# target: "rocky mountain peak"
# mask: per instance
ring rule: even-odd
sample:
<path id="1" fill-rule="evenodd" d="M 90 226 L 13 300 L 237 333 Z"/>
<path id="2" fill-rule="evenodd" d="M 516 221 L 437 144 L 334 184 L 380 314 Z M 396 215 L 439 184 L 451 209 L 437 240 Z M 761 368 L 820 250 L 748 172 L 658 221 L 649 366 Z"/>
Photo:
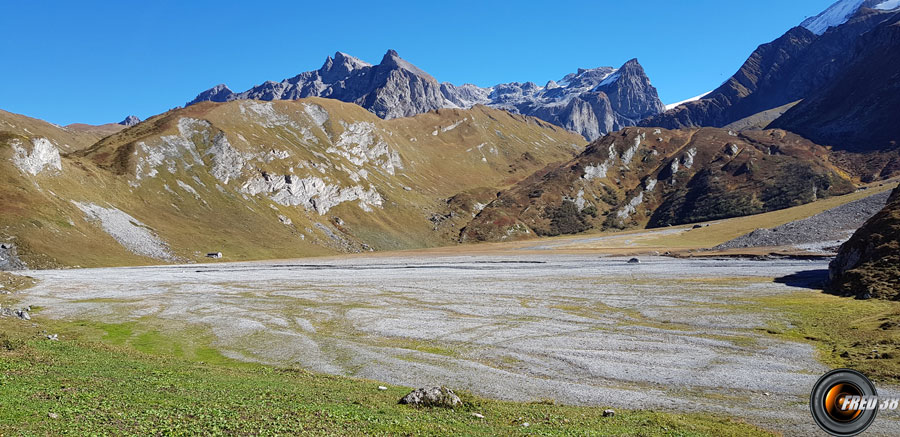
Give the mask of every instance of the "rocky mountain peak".
<path id="1" fill-rule="evenodd" d="M 318 72 L 324 82 L 331 82 L 345 78 L 353 72 L 368 67 L 372 65 L 359 59 L 346 54 L 342 52 L 336 52 L 333 58 L 329 56 Z"/>
<path id="2" fill-rule="evenodd" d="M 142 121 L 137 116 L 133 115 L 129 115 L 122 121 L 118 123 L 118 124 L 130 127 L 140 123 Z"/>
<path id="3" fill-rule="evenodd" d="M 537 117 L 579 133 L 590 140 L 617 129 L 636 124 L 639 119 L 661 112 L 664 107 L 637 60 L 632 60 L 625 64 L 623 73 L 615 76 L 617 70 L 611 67 L 581 68 L 558 81 L 549 81 L 543 87 L 533 82 L 512 82 L 484 88 L 469 84 L 458 86 L 448 83 L 441 84 L 426 72 L 400 57 L 395 49 L 386 52 L 380 63 L 374 66 L 342 52 L 329 56 L 319 70 L 306 72 L 280 82 L 269 81 L 239 94 L 234 93 L 223 84 L 199 94 L 190 104 L 206 100 L 221 102 L 236 99 L 283 100 L 315 96 L 355 103 L 383 118 L 405 117 L 441 108 L 467 108 L 481 104 Z M 622 74 L 626 79 L 620 84 L 615 83 Z M 618 113 L 620 107 L 626 112 Z"/>
<path id="4" fill-rule="evenodd" d="M 396 50 L 391 49 L 387 51 L 379 65 L 380 68 L 399 69 L 405 70 L 430 81 L 436 81 L 432 76 L 417 67 L 411 63 L 401 58 Z"/>
<path id="5" fill-rule="evenodd" d="M 189 105 L 203 101 L 224 102 L 230 100 L 236 94 L 224 84 L 220 84 L 202 92 L 195 97 L 196 98 L 186 105 Z"/>

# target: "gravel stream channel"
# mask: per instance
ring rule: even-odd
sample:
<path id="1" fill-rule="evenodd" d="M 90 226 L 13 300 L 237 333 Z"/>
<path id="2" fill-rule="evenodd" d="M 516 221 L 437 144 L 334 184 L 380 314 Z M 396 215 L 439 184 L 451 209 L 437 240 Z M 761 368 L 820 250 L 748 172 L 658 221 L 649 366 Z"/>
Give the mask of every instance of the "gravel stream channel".
<path id="1" fill-rule="evenodd" d="M 42 282 L 21 295 L 21 304 L 42 307 L 36 317 L 114 323 L 134 322 L 167 335 L 209 336 L 213 346 L 229 357 L 412 386 L 441 384 L 495 398 L 525 401 L 552 399 L 560 403 L 683 411 L 706 411 L 737 416 L 788 435 L 819 435 L 808 410 L 810 388 L 827 367 L 816 361 L 812 345 L 773 338 L 763 329 L 780 316 L 755 300 L 761 297 L 790 293 L 821 293 L 815 290 L 775 282 L 773 278 L 827 268 L 827 261 L 643 258 L 640 264 L 628 264 L 624 258 L 554 255 L 405 256 L 356 257 L 289 261 L 95 269 L 27 271 Z M 870 429 L 871 435 L 900 435 L 897 412 L 884 412 Z M 886 386 L 881 394 L 898 392 Z"/>

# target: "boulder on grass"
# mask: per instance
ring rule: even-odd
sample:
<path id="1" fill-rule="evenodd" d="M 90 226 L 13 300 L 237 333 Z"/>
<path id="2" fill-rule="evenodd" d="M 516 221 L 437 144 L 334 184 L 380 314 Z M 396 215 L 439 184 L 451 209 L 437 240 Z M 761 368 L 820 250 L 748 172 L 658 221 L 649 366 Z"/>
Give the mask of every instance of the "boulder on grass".
<path id="1" fill-rule="evenodd" d="M 402 398 L 398 403 L 403 404 L 425 407 L 440 407 L 453 408 L 461 404 L 461 400 L 451 389 L 441 386 L 435 386 L 428 388 L 421 388 L 414 390 Z"/>

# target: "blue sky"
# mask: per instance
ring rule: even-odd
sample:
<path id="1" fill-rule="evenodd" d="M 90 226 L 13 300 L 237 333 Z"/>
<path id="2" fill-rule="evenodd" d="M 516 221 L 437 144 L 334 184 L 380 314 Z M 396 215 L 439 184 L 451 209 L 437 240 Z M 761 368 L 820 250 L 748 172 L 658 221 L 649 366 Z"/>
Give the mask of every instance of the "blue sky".
<path id="1" fill-rule="evenodd" d="M 184 103 L 211 86 L 224 82 L 237 91 L 268 80 L 278 80 L 320 67 L 326 56 L 339 50 L 376 64 L 390 47 L 441 81 L 487 86 L 512 81 L 544 83 L 581 67 L 616 66 L 636 56 L 667 104 L 711 90 L 732 75 L 756 46 L 774 39 L 804 19 L 825 9 L 833 0 L 761 0 L 745 1 L 711 0 L 597 0 L 580 2 L 492 1 L 430 2 L 404 1 L 229 2 L 225 1 L 34 1 L 0 0 L 0 50 L 4 61 L 0 70 L 0 108 L 61 124 L 118 122 L 130 113 L 145 118 Z"/>

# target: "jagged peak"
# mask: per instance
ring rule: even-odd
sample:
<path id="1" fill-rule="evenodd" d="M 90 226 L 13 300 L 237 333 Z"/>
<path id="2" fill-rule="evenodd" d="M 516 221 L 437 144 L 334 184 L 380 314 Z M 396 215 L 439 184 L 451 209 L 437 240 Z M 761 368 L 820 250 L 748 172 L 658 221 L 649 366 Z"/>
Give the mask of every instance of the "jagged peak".
<path id="1" fill-rule="evenodd" d="M 134 115 L 129 115 L 122 121 L 118 123 L 118 124 L 130 127 L 140 123 L 141 119 Z"/>
<path id="2" fill-rule="evenodd" d="M 420 76 L 430 80 L 435 80 L 432 76 L 405 60 L 401 58 L 396 50 L 389 49 L 385 54 L 380 64 L 379 65 L 383 67 L 404 69 L 418 76 Z"/>

